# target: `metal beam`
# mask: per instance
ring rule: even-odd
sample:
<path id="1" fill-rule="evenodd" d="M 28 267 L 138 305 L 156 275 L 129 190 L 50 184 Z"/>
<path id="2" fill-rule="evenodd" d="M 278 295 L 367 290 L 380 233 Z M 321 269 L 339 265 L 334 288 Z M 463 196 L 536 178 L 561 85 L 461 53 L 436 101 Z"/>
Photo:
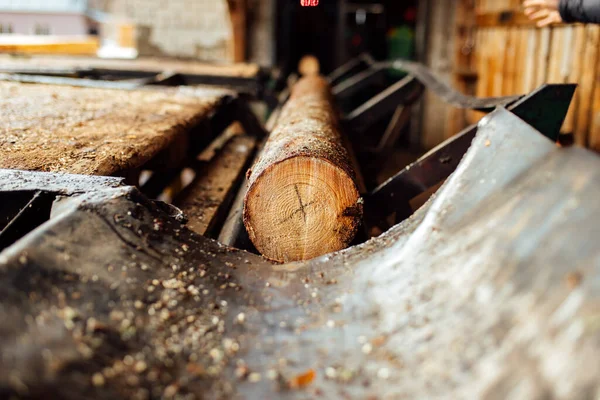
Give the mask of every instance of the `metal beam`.
<path id="1" fill-rule="evenodd" d="M 473 125 L 433 149 L 416 162 L 408 166 L 373 191 L 365 200 L 366 215 L 371 215 L 374 220 L 382 220 L 399 208 L 405 209 L 408 201 L 449 177 L 456 168 L 469 147 L 478 130 L 478 125 Z M 576 85 L 562 84 L 560 85 L 544 85 L 509 108 L 512 112 L 551 140 L 556 141 L 558 133 L 568 110 Z M 410 215 L 403 215 L 404 219 Z"/>
<path id="2" fill-rule="evenodd" d="M 423 91 L 423 87 L 415 77 L 411 76 L 407 76 L 363 104 L 353 111 L 346 117 L 346 121 L 351 128 L 356 132 L 363 132 L 382 118 L 390 114 L 400 105 L 410 105 L 416 101 Z"/>

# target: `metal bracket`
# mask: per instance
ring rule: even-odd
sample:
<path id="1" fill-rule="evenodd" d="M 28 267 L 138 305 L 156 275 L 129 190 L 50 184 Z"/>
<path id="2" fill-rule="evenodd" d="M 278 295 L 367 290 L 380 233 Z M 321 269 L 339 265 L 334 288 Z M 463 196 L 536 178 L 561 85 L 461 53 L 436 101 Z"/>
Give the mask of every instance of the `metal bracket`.
<path id="1" fill-rule="evenodd" d="M 391 119 L 383 135 L 376 146 L 372 148 L 368 148 L 367 151 L 374 154 L 385 154 L 391 150 L 398 139 L 402 130 L 409 122 L 411 114 L 411 107 L 398 106 Z"/>
<path id="2" fill-rule="evenodd" d="M 478 130 L 478 125 L 472 125 L 432 150 L 414 163 L 408 166 L 370 193 L 365 200 L 366 213 L 371 221 L 376 225 L 394 212 L 401 212 L 396 217 L 400 221 L 410 216 L 410 208 L 406 206 L 411 199 L 421 194 L 446 179 L 456 168 L 469 147 Z M 508 108 L 512 112 L 552 141 L 556 141 L 577 85 L 569 84 L 549 84 L 541 87 Z"/>
<path id="3" fill-rule="evenodd" d="M 65 85 L 87 87 L 94 87 L 131 90 L 146 85 L 212 85 L 232 88 L 237 91 L 247 93 L 260 98 L 264 95 L 264 88 L 267 75 L 266 70 L 261 70 L 256 76 L 248 78 L 242 77 L 179 73 L 167 71 L 149 71 L 94 68 L 37 68 L 25 67 L 21 68 L 5 67 L 0 67 L 0 80 L 34 83 L 61 84 Z"/>
<path id="4" fill-rule="evenodd" d="M 348 125 L 351 126 L 353 131 L 358 132 L 363 132 L 382 118 L 391 113 L 400 105 L 408 106 L 414 103 L 419 97 L 423 91 L 423 86 L 418 80 L 411 76 L 407 76 L 363 104 L 350 113 L 345 119 Z"/>
<path id="5" fill-rule="evenodd" d="M 332 88 L 332 92 L 336 99 L 341 99 L 350 97 L 376 82 L 382 81 L 385 76 L 385 70 L 378 68 L 374 69 L 370 68 L 343 81 Z"/>
<path id="6" fill-rule="evenodd" d="M 431 91 L 447 103 L 459 108 L 472 109 L 489 112 L 499 106 L 507 106 L 524 97 L 522 95 L 512 96 L 482 98 L 466 95 L 456 90 L 445 83 L 443 79 L 434 74 L 429 68 L 419 63 L 402 60 L 395 60 L 397 61 L 377 63 L 373 67 L 382 68 L 391 68 L 408 73 L 413 76 L 423 84 L 427 89 Z"/>
<path id="7" fill-rule="evenodd" d="M 371 67 L 375 62 L 371 56 L 367 53 L 362 53 L 357 57 L 350 60 L 336 69 L 326 77 L 332 86 L 335 86 L 354 74 L 358 73 L 358 72 Z"/>
<path id="8" fill-rule="evenodd" d="M 499 106 L 508 106 L 520 100 L 524 96 L 514 96 L 481 98 L 465 95 L 457 91 L 448 85 L 439 77 L 422 64 L 401 60 L 386 62 L 376 62 L 367 54 L 362 54 L 339 68 L 330 75 L 329 79 L 333 86 L 333 93 L 338 100 L 343 100 L 363 91 L 371 85 L 384 79 L 387 71 L 394 70 L 405 72 L 408 76 L 392 85 L 385 90 L 356 108 L 347 115 L 345 119 L 353 132 L 362 133 L 382 119 L 391 115 L 398 106 L 409 106 L 416 102 L 426 87 L 447 103 L 459 108 L 472 109 L 488 112 Z"/>

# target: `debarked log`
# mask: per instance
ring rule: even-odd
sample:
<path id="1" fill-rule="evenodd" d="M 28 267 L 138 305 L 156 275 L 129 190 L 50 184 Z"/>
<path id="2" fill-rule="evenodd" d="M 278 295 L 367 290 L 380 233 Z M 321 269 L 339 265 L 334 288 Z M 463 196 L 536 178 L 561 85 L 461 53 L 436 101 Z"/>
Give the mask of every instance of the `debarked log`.
<path id="1" fill-rule="evenodd" d="M 321 76 L 310 76 L 301 79 L 293 88 L 290 98 L 283 108 L 278 122 L 267 141 L 260 157 L 248 174 L 249 188 L 245 197 L 244 222 L 250 238 L 257 249 L 267 258 L 282 262 L 310 259 L 331 252 L 346 248 L 354 238 L 362 218 L 362 201 L 356 182 L 356 175 L 349 151 L 345 148 L 338 117 L 328 83 Z"/>

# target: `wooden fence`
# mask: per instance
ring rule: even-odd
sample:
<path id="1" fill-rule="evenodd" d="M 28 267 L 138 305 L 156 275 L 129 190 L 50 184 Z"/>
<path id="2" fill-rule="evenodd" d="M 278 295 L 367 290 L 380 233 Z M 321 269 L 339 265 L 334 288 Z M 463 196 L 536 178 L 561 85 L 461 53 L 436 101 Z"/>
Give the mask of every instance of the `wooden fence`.
<path id="1" fill-rule="evenodd" d="M 461 90 L 481 97 L 510 95 L 527 93 L 544 83 L 579 83 L 576 94 L 563 128 L 563 133 L 572 133 L 577 144 L 600 150 L 600 25 L 564 25 L 539 29 L 522 14 L 521 0 L 458 0 L 454 9 L 455 31 L 453 41 L 452 78 L 454 85 Z M 482 115 L 478 113 L 453 110 L 448 112 L 444 137 L 451 136 L 466 124 L 475 123 Z"/>

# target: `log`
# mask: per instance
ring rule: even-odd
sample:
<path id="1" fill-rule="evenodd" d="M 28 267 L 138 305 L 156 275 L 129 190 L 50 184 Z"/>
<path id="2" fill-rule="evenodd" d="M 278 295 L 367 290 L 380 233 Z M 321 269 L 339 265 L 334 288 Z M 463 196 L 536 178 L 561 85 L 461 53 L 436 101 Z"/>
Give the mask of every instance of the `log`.
<path id="1" fill-rule="evenodd" d="M 257 250 L 267 258 L 281 262 L 304 260 L 346 248 L 355 236 L 362 217 L 362 201 L 356 182 L 356 176 L 348 150 L 344 147 L 337 114 L 328 83 L 321 76 L 309 76 L 301 79 L 292 89 L 290 99 L 283 108 L 277 124 L 266 143 L 260 157 L 248 174 L 248 190 L 245 198 L 243 219 L 250 238 Z"/>

